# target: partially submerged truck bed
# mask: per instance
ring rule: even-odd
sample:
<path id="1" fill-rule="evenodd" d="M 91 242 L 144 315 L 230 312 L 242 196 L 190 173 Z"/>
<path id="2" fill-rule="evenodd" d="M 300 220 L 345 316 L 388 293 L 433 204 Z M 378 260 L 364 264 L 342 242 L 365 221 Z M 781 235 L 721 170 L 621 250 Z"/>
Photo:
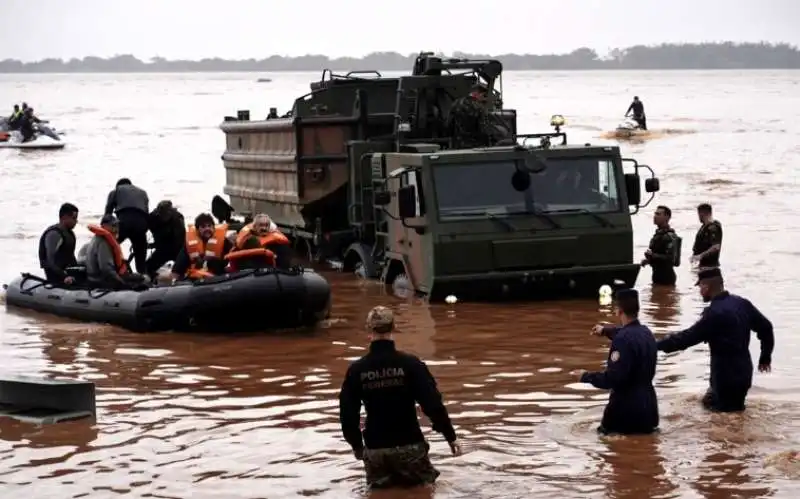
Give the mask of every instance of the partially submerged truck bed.
<path id="1" fill-rule="evenodd" d="M 312 92 L 296 100 L 288 116 L 251 122 L 247 111 L 221 124 L 226 136 L 226 186 L 233 210 L 244 215 L 266 212 L 312 259 L 336 262 L 344 269 L 438 298 L 447 294 L 502 297 L 520 294 L 533 297 L 595 293 L 598 286 L 620 280 L 633 285 L 640 269 L 632 255 L 633 239 L 630 207 L 641 207 L 640 168 L 650 170 L 644 189 L 651 194 L 660 188 L 649 167 L 622 158 L 618 147 L 567 144 L 562 118 L 554 116 L 555 132 L 524 135 L 516 134 L 516 111 L 503 109 L 499 82 L 502 67 L 498 61 L 445 60 L 422 53 L 411 76 L 387 78 L 362 74 L 337 75 L 325 71 L 322 80 L 311 85 Z M 500 135 L 487 134 L 485 146 L 461 148 L 450 124 L 457 108 L 478 85 L 488 90 L 484 105 L 487 126 L 497 125 Z M 624 172 L 624 162 L 630 162 L 633 171 Z"/>

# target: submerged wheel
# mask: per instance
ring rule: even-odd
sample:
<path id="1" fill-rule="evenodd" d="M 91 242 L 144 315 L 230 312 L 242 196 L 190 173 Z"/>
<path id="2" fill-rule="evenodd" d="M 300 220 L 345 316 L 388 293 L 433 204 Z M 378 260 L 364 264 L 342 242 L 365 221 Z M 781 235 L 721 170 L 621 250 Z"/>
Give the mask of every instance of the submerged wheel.
<path id="1" fill-rule="evenodd" d="M 362 279 L 367 279 L 368 277 L 364 263 L 360 261 L 358 261 L 355 265 L 353 271 L 354 274 L 357 278 Z"/>
<path id="2" fill-rule="evenodd" d="M 407 298 L 411 297 L 414 293 L 414 289 L 409 277 L 404 273 L 400 273 L 392 280 L 390 284 L 393 294 L 398 297 L 403 298 Z"/>

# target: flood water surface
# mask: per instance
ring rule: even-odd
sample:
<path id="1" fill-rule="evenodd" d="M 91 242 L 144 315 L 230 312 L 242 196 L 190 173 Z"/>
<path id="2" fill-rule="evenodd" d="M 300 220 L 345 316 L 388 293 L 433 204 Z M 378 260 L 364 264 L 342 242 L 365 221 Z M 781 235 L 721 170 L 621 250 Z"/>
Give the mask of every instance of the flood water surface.
<path id="1" fill-rule="evenodd" d="M 603 368 L 608 342 L 588 336 L 591 325 L 611 318 L 611 311 L 591 300 L 500 305 L 477 304 L 433 305 L 389 296 L 379 284 L 328 271 L 334 292 L 332 317 L 315 332 L 248 335 L 135 334 L 107 326 L 78 323 L 12 309 L 0 312 L 0 374 L 57 375 L 93 380 L 97 385 L 98 421 L 78 421 L 42 427 L 0 419 L 0 490 L 5 498 L 152 497 L 188 498 L 379 497 L 391 498 L 798 497 L 800 468 L 789 451 L 800 450 L 800 421 L 797 417 L 800 347 L 794 325 L 800 318 L 796 257 L 798 189 L 795 162 L 800 152 L 800 98 L 797 73 L 593 73 L 506 74 L 506 101 L 519 110 L 521 131 L 540 131 L 550 114 L 566 115 L 571 142 L 598 142 L 619 120 L 634 87 L 645 103 L 653 138 L 623 145 L 623 152 L 655 167 L 664 189 L 634 220 L 636 254 L 643 252 L 652 231 L 651 214 L 657 203 L 671 206 L 687 259 L 697 224 L 694 206 L 709 200 L 725 228 L 723 267 L 729 288 L 752 299 L 775 323 L 777 342 L 772 374 L 756 374 L 746 414 L 722 415 L 705 413 L 698 402 L 707 384 L 707 347 L 661 357 L 656 381 L 663 423 L 656 436 L 599 438 L 595 431 L 608 394 L 577 383 L 571 370 Z M 216 127 L 223 115 L 249 107 L 254 117 L 276 104 L 281 112 L 317 75 L 277 74 L 269 85 L 256 84 L 254 75 L 62 75 L 0 76 L 0 93 L 11 103 L 25 100 L 67 133 L 68 148 L 53 152 L 0 151 L 0 208 L 5 214 L 0 230 L 0 281 L 9 282 L 19 271 L 36 269 L 36 241 L 42 229 L 55 221 L 58 204 L 67 200 L 81 207 L 81 224 L 99 219 L 107 192 L 121 175 L 149 190 L 152 202 L 170 197 L 188 218 L 208 208 L 212 196 L 221 192 L 223 135 Z M 455 459 L 440 435 L 428 433 L 433 461 L 442 473 L 435 489 L 370 493 L 363 490 L 363 470 L 339 435 L 337 395 L 347 363 L 366 352 L 364 318 L 371 306 L 390 305 L 397 315 L 397 346 L 426 359 L 438 380 L 465 451 Z M 644 320 L 659 335 L 691 324 L 702 308 L 688 265 L 680 267 L 677 290 L 651 288 L 647 268 L 639 277 Z"/>

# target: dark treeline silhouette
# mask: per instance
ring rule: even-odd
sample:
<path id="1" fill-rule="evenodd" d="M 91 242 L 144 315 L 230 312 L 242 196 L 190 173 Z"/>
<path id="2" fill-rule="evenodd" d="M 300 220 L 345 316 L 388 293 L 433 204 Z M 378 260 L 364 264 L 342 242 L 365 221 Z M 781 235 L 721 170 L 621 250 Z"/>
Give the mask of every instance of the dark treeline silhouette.
<path id="1" fill-rule="evenodd" d="M 614 49 L 605 57 L 600 57 L 594 49 L 580 48 L 568 54 L 552 55 L 506 54 L 498 55 L 455 53 L 452 57 L 479 59 L 493 58 L 501 60 L 507 70 L 523 70 L 684 69 L 800 69 L 800 49 L 788 44 L 748 43 L 725 42 L 697 44 L 664 44 L 657 46 L 635 46 L 624 49 Z M 265 59 L 230 60 L 211 58 L 199 60 L 167 60 L 158 56 L 147 63 L 131 55 L 121 55 L 107 59 L 96 57 L 88 57 L 66 61 L 51 58 L 36 62 L 26 63 L 11 59 L 0 61 L 0 73 L 91 73 L 152 72 L 237 72 L 282 71 L 320 71 L 325 68 L 336 70 L 361 70 L 368 69 L 409 71 L 417 54 L 405 55 L 394 52 L 376 52 L 361 58 L 345 57 L 332 59 L 323 55 L 310 55 L 295 57 L 271 56 Z"/>

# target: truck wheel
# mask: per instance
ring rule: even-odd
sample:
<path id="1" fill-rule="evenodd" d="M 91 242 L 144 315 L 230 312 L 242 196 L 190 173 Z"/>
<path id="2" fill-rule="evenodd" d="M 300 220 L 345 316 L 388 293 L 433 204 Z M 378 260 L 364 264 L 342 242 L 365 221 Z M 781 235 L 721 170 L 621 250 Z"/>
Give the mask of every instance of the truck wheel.
<path id="1" fill-rule="evenodd" d="M 391 282 L 391 286 L 393 294 L 401 298 L 407 298 L 411 297 L 414 293 L 413 285 L 408 277 L 405 273 L 401 273 L 396 276 Z"/>
<path id="2" fill-rule="evenodd" d="M 356 263 L 353 272 L 356 277 L 360 279 L 366 279 L 368 278 L 365 266 L 364 266 L 363 262 L 359 261 L 360 262 Z"/>

